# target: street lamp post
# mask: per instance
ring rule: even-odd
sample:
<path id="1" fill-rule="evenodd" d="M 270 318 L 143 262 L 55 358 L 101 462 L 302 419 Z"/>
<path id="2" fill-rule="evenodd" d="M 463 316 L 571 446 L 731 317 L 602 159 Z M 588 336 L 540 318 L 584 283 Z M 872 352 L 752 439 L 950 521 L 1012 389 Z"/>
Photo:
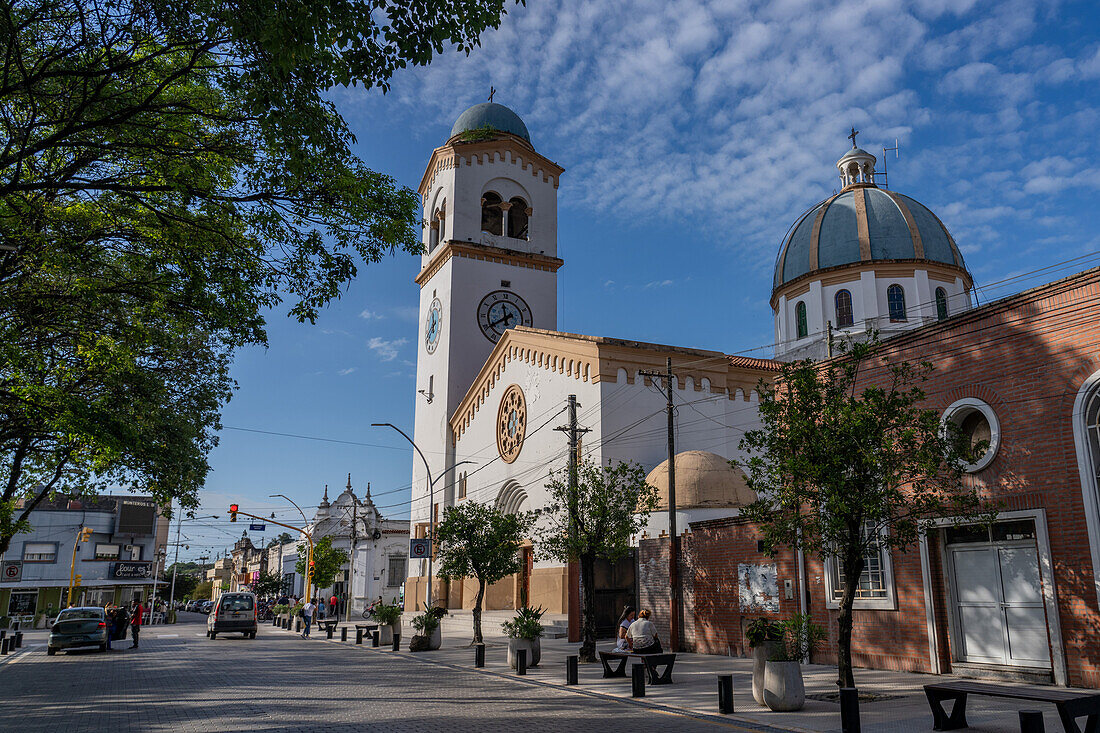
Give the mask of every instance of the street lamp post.
<path id="1" fill-rule="evenodd" d="M 372 427 L 390 427 L 403 436 L 414 448 L 424 464 L 429 484 L 428 537 L 431 546 L 428 557 L 427 588 L 426 595 L 426 608 L 432 608 L 432 583 L 434 547 L 434 486 L 437 480 L 459 465 L 474 462 L 466 460 L 452 465 L 449 469 L 445 469 L 437 478 L 433 480 L 428 462 L 423 453 L 413 440 L 403 431 L 390 423 L 372 423 Z"/>
<path id="2" fill-rule="evenodd" d="M 312 582 L 312 572 L 313 544 L 311 534 L 306 534 L 309 541 L 309 547 L 307 559 L 306 570 L 305 597 L 307 602 L 309 601 Z M 302 510 L 294 501 L 284 494 L 273 494 L 268 497 L 273 498 L 277 497 L 286 499 L 298 510 L 303 520 L 303 528 L 309 524 Z M 280 563 L 282 555 L 281 546 L 280 547 Z M 280 573 L 282 572 L 282 568 L 280 564 Z"/>

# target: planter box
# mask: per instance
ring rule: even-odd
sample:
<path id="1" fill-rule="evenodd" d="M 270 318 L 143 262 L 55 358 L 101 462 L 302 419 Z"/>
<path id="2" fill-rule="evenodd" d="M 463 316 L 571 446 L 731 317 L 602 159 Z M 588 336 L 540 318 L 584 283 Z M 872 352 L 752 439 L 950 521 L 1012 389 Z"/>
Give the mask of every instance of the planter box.
<path id="1" fill-rule="evenodd" d="M 541 658 L 541 643 L 539 638 L 531 640 L 509 638 L 508 643 L 508 662 L 510 667 L 514 669 L 517 668 L 517 660 L 516 653 L 519 649 L 523 649 L 527 650 L 527 667 L 532 667 L 537 666 Z"/>
<path id="2" fill-rule="evenodd" d="M 392 645 L 393 637 L 394 633 L 400 633 L 400 622 L 392 625 L 379 625 L 379 642 L 380 646 L 387 646 Z"/>
<path id="3" fill-rule="evenodd" d="M 801 663 L 796 661 L 784 662 L 767 661 L 765 670 L 763 696 L 765 704 L 770 710 L 780 712 L 801 710 L 805 702 L 805 690 L 801 670 Z"/>
<path id="4" fill-rule="evenodd" d="M 765 705 L 763 693 L 764 685 L 765 666 L 776 646 L 777 642 L 772 640 L 766 640 L 760 645 L 752 648 L 752 654 L 753 662 L 752 685 L 752 692 L 754 700 L 760 705 Z"/>

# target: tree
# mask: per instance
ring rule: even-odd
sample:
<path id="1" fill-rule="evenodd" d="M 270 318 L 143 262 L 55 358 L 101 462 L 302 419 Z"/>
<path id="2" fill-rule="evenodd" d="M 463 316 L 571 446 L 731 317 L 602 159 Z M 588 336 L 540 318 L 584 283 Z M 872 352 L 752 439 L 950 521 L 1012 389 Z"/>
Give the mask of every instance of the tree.
<path id="1" fill-rule="evenodd" d="M 784 364 L 774 384 L 760 383 L 760 428 L 746 432 L 740 447 L 751 456 L 741 464 L 759 500 L 742 510 L 742 515 L 760 526 L 768 552 L 781 545 L 798 547 L 825 560 L 831 555 L 839 565 L 843 587 L 838 616 L 838 685 L 854 688 L 851 658 L 852 609 L 867 553 L 908 549 L 936 516 L 992 521 L 993 511 L 984 505 L 976 489 L 963 485 L 961 463 L 972 453 L 951 425 L 942 426 L 938 412 L 921 407 L 926 395 L 919 386 L 932 368 L 931 363 L 892 363 L 875 358 L 877 343 L 854 344 L 841 358 L 822 364 L 805 361 Z"/>
<path id="2" fill-rule="evenodd" d="M 508 514 L 491 505 L 467 501 L 457 506 L 447 508 L 435 532 L 439 565 L 438 576 L 449 580 L 473 577 L 479 583 L 473 610 L 474 645 L 483 643 L 481 620 L 485 587 L 521 570 L 519 550 L 530 531 L 535 518 L 533 513 Z"/>
<path id="3" fill-rule="evenodd" d="M 539 551 L 559 561 L 579 561 L 580 575 L 582 643 L 579 652 L 580 661 L 595 662 L 595 563 L 598 558 L 613 562 L 628 553 L 631 547 L 631 539 L 645 524 L 649 514 L 657 506 L 656 490 L 645 482 L 645 470 L 637 464 L 620 462 L 616 465 L 603 467 L 586 460 L 576 468 L 577 475 L 571 480 L 569 469 L 552 474 L 547 487 L 550 493 L 549 522 L 539 534 Z"/>
<path id="4" fill-rule="evenodd" d="M 326 536 L 314 543 L 312 558 L 314 563 L 312 578 L 312 583 L 315 589 L 320 589 L 328 587 L 334 582 L 336 575 L 348 561 L 348 554 L 345 550 L 332 547 L 332 536 Z M 307 559 L 309 552 L 308 545 L 304 544 L 297 545 L 298 557 L 295 570 L 305 578 L 307 567 Z"/>
<path id="5" fill-rule="evenodd" d="M 197 585 L 191 593 L 189 597 L 193 600 L 199 600 L 210 599 L 212 594 L 213 584 L 211 581 L 203 581 Z"/>
<path id="6" fill-rule="evenodd" d="M 293 541 L 292 537 L 288 532 L 284 532 L 271 540 L 267 546 L 268 549 L 287 544 Z"/>
<path id="7" fill-rule="evenodd" d="M 408 64 L 423 65 L 449 45 L 468 53 L 485 28 L 498 26 L 506 0 L 451 0 L 443 3 L 342 0 L 322 4 L 261 0 L 0 0 L 0 553 L 50 492 L 94 492 L 108 486 L 136 489 L 192 511 L 209 468 L 206 456 L 216 443 L 219 412 L 235 387 L 226 367 L 236 347 L 266 343 L 264 312 L 289 298 L 289 314 L 310 323 L 356 274 L 358 263 L 371 263 L 394 251 L 420 252 L 416 193 L 369 169 L 350 152 L 355 139 L 327 95 L 332 86 L 355 84 L 386 89 L 391 74 Z"/>
<path id="8" fill-rule="evenodd" d="M 187 598 L 199 584 L 197 565 L 193 563 L 179 563 L 176 567 L 174 588 L 172 589 L 173 567 L 169 566 L 165 572 L 165 576 L 169 581 L 169 591 L 164 595 L 179 599 Z"/>
<path id="9" fill-rule="evenodd" d="M 281 592 L 283 585 L 283 579 L 278 573 L 261 572 L 257 580 L 253 581 L 252 586 L 252 592 L 261 597 L 275 595 Z"/>

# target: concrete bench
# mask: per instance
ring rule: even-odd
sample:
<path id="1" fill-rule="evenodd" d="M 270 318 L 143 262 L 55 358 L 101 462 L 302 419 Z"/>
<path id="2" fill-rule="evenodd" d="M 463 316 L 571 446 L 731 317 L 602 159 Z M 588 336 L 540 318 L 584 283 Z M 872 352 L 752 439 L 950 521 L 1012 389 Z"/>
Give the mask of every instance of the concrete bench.
<path id="1" fill-rule="evenodd" d="M 604 671 L 603 678 L 626 677 L 626 669 L 627 661 L 632 658 L 643 663 L 647 671 L 648 685 L 663 685 L 672 684 L 672 673 L 676 657 L 676 653 L 648 654 L 638 654 L 627 652 L 612 651 L 608 652 L 598 651 Z M 618 663 L 613 667 L 611 661 L 614 660 Z"/>
<path id="2" fill-rule="evenodd" d="M 980 695 L 1052 703 L 1056 706 L 1065 733 L 1082 733 L 1076 721 L 1079 716 L 1087 716 L 1085 733 L 1094 733 L 1100 729 L 1100 695 L 1094 691 L 1079 691 L 1060 688 L 1025 688 L 966 681 L 952 681 L 925 685 L 924 690 L 933 714 L 934 730 L 941 731 L 968 727 L 965 715 L 967 695 Z M 950 715 L 943 709 L 943 702 L 953 700 L 954 704 Z"/>

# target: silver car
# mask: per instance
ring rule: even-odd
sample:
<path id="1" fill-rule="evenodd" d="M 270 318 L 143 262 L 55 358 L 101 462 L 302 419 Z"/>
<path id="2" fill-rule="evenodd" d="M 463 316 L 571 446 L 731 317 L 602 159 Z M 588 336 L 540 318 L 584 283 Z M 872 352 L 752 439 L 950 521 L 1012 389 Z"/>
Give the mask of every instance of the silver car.
<path id="1" fill-rule="evenodd" d="M 100 651 L 106 651 L 108 630 L 105 609 L 98 607 L 78 607 L 61 610 L 48 636 L 47 655 L 55 655 L 58 649 L 62 649 L 91 646 L 98 646 Z"/>

